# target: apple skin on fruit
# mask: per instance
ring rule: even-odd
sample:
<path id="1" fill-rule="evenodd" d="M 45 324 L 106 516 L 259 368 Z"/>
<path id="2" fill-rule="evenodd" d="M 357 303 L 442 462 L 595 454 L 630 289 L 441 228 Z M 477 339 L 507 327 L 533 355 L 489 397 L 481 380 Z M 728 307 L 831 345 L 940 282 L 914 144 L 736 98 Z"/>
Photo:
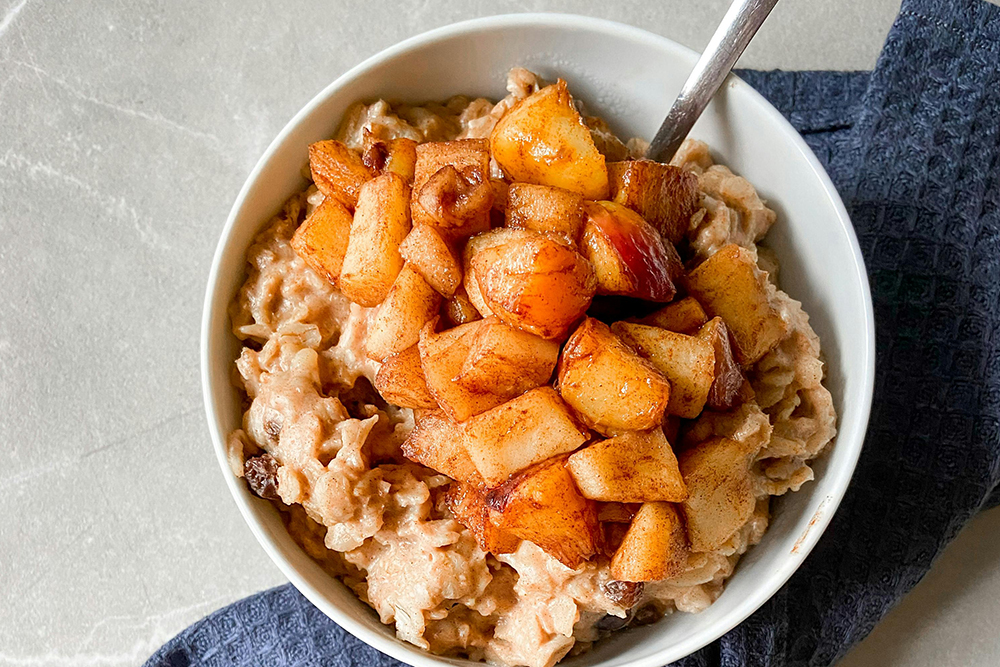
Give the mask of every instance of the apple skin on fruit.
<path id="1" fill-rule="evenodd" d="M 683 266 L 679 256 L 671 244 L 663 239 L 657 231 L 632 210 L 613 202 L 585 202 L 584 207 L 586 217 L 580 244 L 584 256 L 594 265 L 598 280 L 598 293 L 630 296 L 654 302 L 670 302 L 677 292 L 673 280 L 683 274 Z"/>

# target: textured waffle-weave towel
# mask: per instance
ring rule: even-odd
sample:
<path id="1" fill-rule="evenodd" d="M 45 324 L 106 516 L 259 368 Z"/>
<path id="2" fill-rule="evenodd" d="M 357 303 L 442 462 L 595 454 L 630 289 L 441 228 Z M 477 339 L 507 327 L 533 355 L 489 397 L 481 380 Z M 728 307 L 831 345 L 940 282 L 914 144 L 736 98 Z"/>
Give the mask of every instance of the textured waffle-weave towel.
<path id="1" fill-rule="evenodd" d="M 976 0 L 906 0 L 873 73 L 789 72 L 741 73 L 790 119 L 826 166 L 851 212 L 870 275 L 878 331 L 875 399 L 866 444 L 855 478 L 831 526 L 801 569 L 765 606 L 719 641 L 677 664 L 684 666 L 830 666 L 853 645 L 925 574 L 934 558 L 976 511 L 995 503 L 1000 471 L 1000 200 L 1000 8 Z M 400 664 L 348 635 L 287 585 L 239 601 L 189 627 L 150 658 L 146 667 L 235 666 L 394 666 Z"/>

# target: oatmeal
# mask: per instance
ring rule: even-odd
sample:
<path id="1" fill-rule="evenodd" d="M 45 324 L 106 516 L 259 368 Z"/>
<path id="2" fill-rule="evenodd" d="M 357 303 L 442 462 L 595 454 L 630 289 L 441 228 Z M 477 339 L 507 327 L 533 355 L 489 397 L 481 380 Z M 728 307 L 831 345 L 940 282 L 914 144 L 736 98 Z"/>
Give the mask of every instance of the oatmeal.
<path id="1" fill-rule="evenodd" d="M 336 139 L 350 150 L 352 170 L 313 171 L 317 182 L 296 196 L 258 234 L 248 251 L 248 276 L 230 310 L 234 333 L 244 343 L 233 376 L 246 398 L 242 427 L 228 438 L 231 470 L 282 512 L 288 530 L 307 553 L 366 602 L 399 637 L 436 654 L 531 667 L 548 667 L 615 631 L 677 612 L 698 613 L 714 602 L 745 551 L 760 540 L 768 526 L 770 497 L 797 490 L 814 477 L 810 464 L 834 438 L 836 415 L 824 378 L 820 342 L 800 304 L 778 288 L 776 259 L 758 244 L 777 219 L 749 182 L 713 160 L 705 144 L 688 139 L 673 161 L 677 178 L 691 187 L 691 201 L 663 210 L 640 198 L 583 205 L 586 221 L 657 230 L 667 241 L 654 240 L 663 274 L 651 288 L 624 269 L 608 279 L 572 249 L 583 223 L 562 220 L 543 235 L 531 225 L 549 224 L 537 210 L 521 221 L 507 208 L 535 201 L 530 164 L 517 179 L 501 145 L 486 153 L 447 154 L 446 166 L 423 175 L 405 161 L 414 144 L 488 138 L 513 108 L 548 91 L 533 73 L 513 69 L 502 102 L 460 97 L 428 105 L 357 104 L 347 112 Z M 564 275 L 604 294 L 642 294 L 669 307 L 609 326 L 588 318 L 577 327 L 591 296 L 569 310 L 573 297 L 545 306 L 545 318 L 536 321 L 492 292 L 497 269 L 476 273 L 477 256 L 516 243 L 559 264 Z M 379 283 L 377 267 L 353 257 L 351 248 L 373 196 L 363 183 L 380 172 L 387 191 L 438 178 L 440 190 L 413 187 L 411 240 L 409 211 L 400 232 L 372 231 L 370 243 L 393 246 L 391 280 Z M 571 545 L 554 543 L 530 524 L 512 519 L 525 479 L 540 480 L 542 471 L 579 488 L 560 511 L 578 501 L 583 524 L 597 529 Z M 640 447 L 675 472 L 675 489 L 658 477 L 645 481 L 656 502 L 598 499 L 628 497 L 608 481 L 584 476 L 610 446 Z M 454 366 L 465 385 L 446 394 L 422 362 L 443 360 L 456 349 L 479 351 L 496 334 L 542 364 L 499 379 L 461 357 Z M 768 313 L 769 339 L 749 338 L 751 329 L 727 318 L 726 304 L 713 301 L 712 280 L 699 278 L 727 256 Z M 542 453 L 527 459 L 519 440 L 503 460 L 492 458 L 507 445 L 499 439 L 477 449 L 474 434 L 488 431 L 510 405 L 566 410 L 562 422 L 546 421 L 536 440 Z M 614 373 L 625 367 L 654 378 L 645 394 L 631 394 L 623 409 L 573 393 L 577 376 L 602 366 L 603 354 Z M 637 572 L 634 554 L 621 555 L 640 521 L 674 525 L 677 549 L 656 574 L 626 582 L 611 573 Z M 721 525 L 698 514 L 699 503 L 715 502 L 697 491 L 697 478 L 731 454 L 744 468 L 735 484 L 731 521 Z M 600 119 L 587 118 L 586 125 L 603 161 L 627 165 L 645 149 L 642 141 L 621 142 Z M 657 360 L 656 347 L 666 339 L 708 358 L 707 376 L 661 379 L 674 371 Z M 424 441 L 438 446 L 460 424 L 469 445 L 429 466 Z M 605 191 L 585 173 L 567 173 L 557 193 Z M 425 326 L 410 329 L 385 316 L 387 311 L 411 313 Z M 317 222 L 306 239 L 307 216 L 346 236 L 325 242 Z M 462 213 L 482 196 L 494 204 L 479 217 Z M 315 258 L 324 243 L 340 244 L 340 255 Z M 514 416 L 511 428 L 531 431 L 531 418 Z M 573 367 L 572 350 L 587 352 L 587 363 Z M 424 265 L 429 247 L 438 259 L 433 272 Z M 457 237 L 469 238 L 464 257 L 454 246 Z M 561 360 L 555 389 L 548 386 L 558 356 Z M 688 296 L 676 295 L 688 271 Z M 510 269 L 500 277 L 508 282 L 521 275 Z M 441 240 L 427 229 L 450 230 Z M 414 366 L 422 377 L 407 385 Z M 392 216 L 390 202 L 377 210 Z"/>

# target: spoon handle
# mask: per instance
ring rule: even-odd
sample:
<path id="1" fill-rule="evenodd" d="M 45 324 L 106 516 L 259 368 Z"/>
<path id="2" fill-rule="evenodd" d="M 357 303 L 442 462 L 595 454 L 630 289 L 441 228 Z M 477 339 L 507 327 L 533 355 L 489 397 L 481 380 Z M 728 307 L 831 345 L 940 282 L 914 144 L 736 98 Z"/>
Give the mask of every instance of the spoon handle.
<path id="1" fill-rule="evenodd" d="M 672 158 L 694 124 L 716 92 L 778 0 L 734 0 L 705 50 L 699 59 L 676 100 L 651 143 L 647 156 L 656 161 L 667 162 Z"/>

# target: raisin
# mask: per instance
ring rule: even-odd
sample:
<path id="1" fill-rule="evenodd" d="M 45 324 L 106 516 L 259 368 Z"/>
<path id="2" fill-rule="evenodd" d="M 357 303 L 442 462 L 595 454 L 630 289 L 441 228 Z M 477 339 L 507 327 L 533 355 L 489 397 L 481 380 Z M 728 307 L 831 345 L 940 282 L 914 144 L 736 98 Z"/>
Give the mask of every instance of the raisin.
<path id="1" fill-rule="evenodd" d="M 279 464 L 270 454 L 265 453 L 259 456 L 247 459 L 244 464 L 244 474 L 250 489 L 256 496 L 270 500 L 279 500 L 277 475 Z"/>
<path id="2" fill-rule="evenodd" d="M 632 582 L 611 580 L 603 584 L 602 588 L 607 597 L 616 604 L 626 609 L 633 607 L 642 595 L 645 585 L 641 582 Z"/>
<path id="3" fill-rule="evenodd" d="M 282 422 L 271 418 L 264 420 L 263 427 L 265 432 L 268 436 L 270 441 L 274 443 L 278 442 L 282 427 Z"/>
<path id="4" fill-rule="evenodd" d="M 388 149 L 385 143 L 378 141 L 373 141 L 364 151 L 362 158 L 363 163 L 375 172 L 382 173 L 388 158 Z"/>
<path id="5" fill-rule="evenodd" d="M 628 624 L 629 620 L 628 618 L 621 618 L 610 614 L 606 615 L 596 622 L 595 628 L 601 631 L 609 632 L 618 630 L 624 627 Z"/>
<path id="6" fill-rule="evenodd" d="M 652 603 L 643 607 L 636 612 L 632 621 L 632 626 L 642 626 L 654 623 L 662 618 L 663 612 Z"/>

